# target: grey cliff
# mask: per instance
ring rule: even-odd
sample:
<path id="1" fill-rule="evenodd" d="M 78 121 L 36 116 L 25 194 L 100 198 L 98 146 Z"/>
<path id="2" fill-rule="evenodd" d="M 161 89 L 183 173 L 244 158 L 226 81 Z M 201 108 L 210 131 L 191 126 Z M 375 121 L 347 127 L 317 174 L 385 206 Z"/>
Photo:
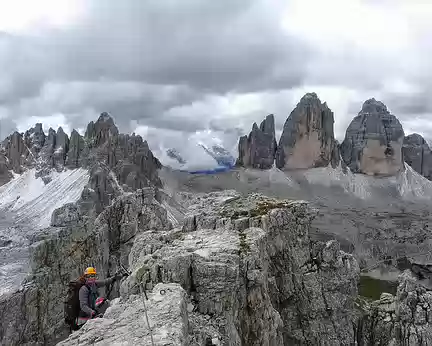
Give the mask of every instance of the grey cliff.
<path id="1" fill-rule="evenodd" d="M 322 103 L 314 92 L 304 95 L 286 121 L 283 130 L 278 146 L 276 154 L 276 166 L 281 169 L 287 170 L 294 169 L 305 169 L 317 167 L 324 167 L 330 164 L 334 167 L 338 165 L 339 161 L 338 145 L 334 137 L 334 117 L 333 113 L 328 107 L 326 103 Z"/>
<path id="2" fill-rule="evenodd" d="M 383 103 L 372 98 L 364 102 L 362 109 L 356 117 L 351 122 L 346 132 L 345 138 L 340 147 L 342 158 L 346 164 L 353 172 L 379 176 L 388 176 L 395 175 L 404 170 L 404 163 L 402 155 L 402 148 L 404 137 L 404 131 L 398 119 L 388 111 L 386 106 Z"/>
<path id="3" fill-rule="evenodd" d="M 253 123 L 252 130 L 248 136 L 242 136 L 239 140 L 238 148 L 239 154 L 237 162 L 237 165 L 245 167 L 249 167 L 263 169 L 268 169 L 273 166 L 276 149 L 275 126 L 274 116 L 270 113 L 261 123 L 259 129 L 257 123 Z"/>
<path id="4" fill-rule="evenodd" d="M 404 161 L 409 165 L 417 172 L 425 177 L 430 180 L 432 179 L 432 152 L 429 146 L 422 136 L 418 134 L 412 134 L 404 137 L 403 145 L 402 149 Z"/>

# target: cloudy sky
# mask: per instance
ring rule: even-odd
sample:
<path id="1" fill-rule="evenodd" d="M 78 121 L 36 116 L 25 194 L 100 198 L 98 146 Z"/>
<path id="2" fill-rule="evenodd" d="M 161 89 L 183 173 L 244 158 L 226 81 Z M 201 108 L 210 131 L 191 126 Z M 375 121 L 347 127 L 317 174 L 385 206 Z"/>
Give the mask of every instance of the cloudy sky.
<path id="1" fill-rule="evenodd" d="M 189 140 L 222 140 L 229 149 L 235 148 L 238 135 L 249 131 L 254 121 L 260 122 L 268 113 L 275 113 L 277 126 L 281 129 L 286 118 L 304 93 L 313 91 L 334 110 L 336 138 L 342 139 L 347 125 L 360 109 L 364 99 L 374 97 L 386 103 L 391 112 L 401 120 L 407 133 L 416 132 L 432 138 L 432 43 L 432 1 L 423 0 L 178 0 L 0 0 L 0 133 L 3 137 L 16 128 L 22 132 L 37 122 L 43 122 L 45 128 L 62 126 L 68 131 L 75 128 L 81 131 L 104 110 L 111 113 L 122 131 L 141 133 L 154 149 L 182 145 Z"/>

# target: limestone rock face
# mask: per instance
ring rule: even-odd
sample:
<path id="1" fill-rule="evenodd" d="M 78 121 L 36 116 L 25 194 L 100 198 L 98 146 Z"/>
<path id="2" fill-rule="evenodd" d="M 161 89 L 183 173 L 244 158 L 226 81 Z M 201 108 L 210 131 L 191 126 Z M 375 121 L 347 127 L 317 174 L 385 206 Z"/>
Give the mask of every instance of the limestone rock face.
<path id="1" fill-rule="evenodd" d="M 113 119 L 107 112 L 103 112 L 95 123 L 93 121 L 88 124 L 87 130 L 85 134 L 85 137 L 91 140 L 93 146 L 97 147 L 102 144 L 106 142 L 107 140 L 113 136 L 117 136 L 119 133 Z"/>
<path id="2" fill-rule="evenodd" d="M 27 157 L 28 153 L 23 137 L 21 134 L 15 131 L 14 133 L 7 138 L 4 142 L 5 152 L 9 162 L 9 167 L 16 173 L 21 173 L 23 169 L 23 165 L 26 157 Z"/>
<path id="3" fill-rule="evenodd" d="M 143 281 L 150 290 L 159 282 L 178 282 L 189 294 L 192 306 L 188 313 L 191 332 L 190 345 L 202 345 L 207 338 L 214 338 L 222 345 L 235 345 L 350 344 L 354 339 L 353 323 L 355 319 L 352 308 L 357 291 L 358 265 L 353 257 L 340 251 L 338 243 L 334 242 L 311 244 L 308 233 L 311 215 L 305 204 L 286 201 L 278 201 L 255 195 L 244 198 L 226 198 L 227 202 L 220 205 L 212 201 L 221 199 L 222 194 L 215 193 L 201 196 L 198 205 L 191 207 L 194 213 L 187 217 L 183 228 L 163 233 L 145 232 L 136 237 L 129 256 L 129 266 L 134 273 L 121 286 L 121 296 L 138 293 L 136 284 Z M 205 213 L 199 214 L 200 208 L 205 208 Z M 209 211 L 209 205 L 215 208 Z"/>
<path id="4" fill-rule="evenodd" d="M 66 163 L 67 167 L 72 168 L 77 168 L 81 166 L 81 162 L 80 161 L 82 152 L 83 152 L 85 145 L 85 143 L 83 138 L 76 130 L 72 130 L 71 136 L 69 144 L 69 149 L 66 156 Z"/>
<path id="5" fill-rule="evenodd" d="M 417 282 L 415 278 L 409 270 L 400 275 L 396 296 L 387 293 L 383 293 L 380 300 L 373 302 L 365 307 L 368 314 L 363 318 L 359 335 L 361 336 L 358 340 L 358 345 L 429 345 L 432 341 L 432 320 L 428 313 L 432 307 L 432 291 Z"/>
<path id="6" fill-rule="evenodd" d="M 39 152 L 42 148 L 44 145 L 46 137 L 42 127 L 42 123 L 37 123 L 34 128 L 32 128 L 27 131 L 26 132 L 24 136 L 27 147 L 32 149 L 33 154 L 39 153 Z"/>
<path id="7" fill-rule="evenodd" d="M 402 155 L 402 148 L 404 137 L 404 132 L 402 126 L 397 118 L 388 111 L 386 106 L 381 102 L 374 99 L 369 99 L 363 105 L 362 109 L 357 116 L 353 119 L 346 132 L 345 138 L 340 148 L 342 157 L 346 165 L 355 173 L 363 173 L 369 175 L 383 175 L 388 176 L 395 175 L 404 169 L 404 163 Z"/>
<path id="8" fill-rule="evenodd" d="M 10 172 L 9 164 L 9 160 L 6 156 L 5 150 L 0 145 L 0 186 L 6 183 L 12 178 L 12 174 Z"/>
<path id="9" fill-rule="evenodd" d="M 141 346 L 152 345 L 152 339 L 155 345 L 168 345 L 189 346 L 188 339 L 187 294 L 178 284 L 157 284 L 152 292 L 147 292 L 146 310 L 143 304 L 143 295 L 133 295 L 127 298 L 115 299 L 105 314 L 103 319 L 94 319 L 85 324 L 78 332 L 74 333 L 66 340 L 57 344 L 59 346 L 98 346 L 123 344 Z M 145 317 L 146 312 L 149 318 L 153 332 L 151 337 Z M 100 333 L 93 333 L 96 329 Z"/>
<path id="10" fill-rule="evenodd" d="M 353 327 L 356 323 L 354 300 L 357 294 L 358 266 L 353 256 L 340 251 L 338 243 L 332 240 L 326 243 L 311 242 L 309 235 L 310 221 L 314 214 L 305 203 L 270 199 L 259 195 L 252 195 L 243 198 L 224 192 L 199 195 L 191 199 L 185 196 L 190 214 L 186 217 L 183 227 L 173 228 L 166 209 L 157 201 L 157 190 L 148 188 L 119 196 L 92 221 L 80 213 L 82 201 L 60 209 L 52 223 L 64 226 L 58 234 L 34 247 L 32 266 L 33 273 L 21 291 L 0 300 L 0 308 L 2 312 L 0 342 L 9 345 L 50 345 L 67 337 L 62 315 L 65 283 L 80 274 L 90 263 L 98 268 L 101 278 L 113 275 L 121 263 L 132 270 L 132 276 L 114 285 L 111 298 L 120 295 L 103 319 L 92 321 L 79 331 L 71 335 L 62 345 L 113 344 L 120 339 L 138 345 L 148 345 L 149 331 L 144 318 L 140 285 L 148 291 L 149 298 L 146 302 L 155 340 L 162 344 L 189 345 L 278 345 L 297 344 L 350 345 L 355 339 Z"/>
<path id="11" fill-rule="evenodd" d="M 244 167 L 248 167 L 264 169 L 268 169 L 273 166 L 276 149 L 275 130 L 275 124 L 274 117 L 271 113 L 261 123 L 259 129 L 256 123 L 253 124 L 252 130 L 248 136 L 244 136 L 240 138 L 238 147 L 239 153 L 237 164 Z"/>
<path id="12" fill-rule="evenodd" d="M 322 103 L 315 93 L 307 93 L 299 102 L 286 121 L 283 130 L 278 146 L 276 154 L 276 167 L 287 170 L 294 169 L 304 169 L 327 166 L 331 164 L 335 167 L 339 162 L 338 145 L 334 137 L 334 128 L 333 130 L 334 118 L 333 113 L 328 107 L 326 103 Z"/>
<path id="13" fill-rule="evenodd" d="M 408 164 L 418 173 L 430 180 L 432 180 L 432 152 L 429 146 L 422 136 L 418 134 L 412 134 L 405 137 L 403 143 L 403 147 L 402 149 L 404 161 Z"/>
<path id="14" fill-rule="evenodd" d="M 0 296 L 0 310 L 3 314 L 0 318 L 0 345 L 52 345 L 68 336 L 68 330 L 63 321 L 63 303 L 66 292 L 66 284 L 69 280 L 78 278 L 90 263 L 96 267 L 101 278 L 112 276 L 119 268 L 119 263 L 127 264 L 128 255 L 136 234 L 157 226 L 162 231 L 171 228 L 166 211 L 155 199 L 156 190 L 150 188 L 121 196 L 95 219 L 89 218 L 83 212 L 81 201 L 74 205 L 66 205 L 53 215 L 53 224 L 63 227 L 56 234 L 35 246 L 32 251 L 31 274 L 21 290 L 7 296 Z M 118 296 L 118 283 L 115 284 L 110 294 Z M 107 294 L 103 288 L 100 294 Z"/>
<path id="15" fill-rule="evenodd" d="M 54 169 L 60 172 L 66 167 L 70 169 L 79 168 L 87 168 L 95 172 L 99 170 L 93 167 L 102 167 L 106 174 L 113 172 L 114 178 L 118 184 L 127 186 L 131 191 L 151 186 L 161 186 L 161 182 L 158 176 L 158 171 L 162 166 L 158 159 L 154 157 L 147 143 L 141 136 L 120 134 L 111 116 L 107 113 L 102 113 L 96 122 L 90 122 L 84 137 L 73 129 L 70 140 L 61 127 L 56 131 L 50 128 L 46 137 L 42 129 L 42 124 L 38 124 L 33 128 L 27 131 L 24 136 L 16 132 L 7 138 L 3 144 L 3 150 L 7 167 L 3 167 L 3 170 L 11 170 L 20 173 L 29 168 L 36 168 L 36 178 L 41 177 L 46 184 L 51 181 L 51 173 Z M 95 176 L 95 184 L 103 187 L 103 183 L 99 184 L 102 180 Z M 10 177 L 10 173 L 3 176 L 6 183 Z M 104 196 L 97 199 L 107 201 Z"/>
<path id="16" fill-rule="evenodd" d="M 69 138 L 68 136 L 61 127 L 59 127 L 56 136 L 55 144 L 53 154 L 53 158 L 52 156 L 54 166 L 59 170 L 63 168 L 65 166 L 67 154 L 69 150 Z"/>

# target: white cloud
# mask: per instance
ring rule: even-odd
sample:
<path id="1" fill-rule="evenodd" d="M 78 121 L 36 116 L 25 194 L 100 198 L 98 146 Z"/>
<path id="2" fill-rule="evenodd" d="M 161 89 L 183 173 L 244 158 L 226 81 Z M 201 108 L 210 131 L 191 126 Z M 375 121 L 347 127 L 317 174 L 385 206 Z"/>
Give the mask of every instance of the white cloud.
<path id="1" fill-rule="evenodd" d="M 0 31 L 12 32 L 17 33 L 30 31 L 34 34 L 37 29 L 62 26 L 73 22 L 83 13 L 83 9 L 84 0 L 39 0 L 35 1 L 31 0 L 0 0 Z"/>
<path id="2" fill-rule="evenodd" d="M 186 2 L 126 0 L 109 4 L 104 0 L 46 0 L 35 2 L 20 0 L 13 2 L 0 0 L 0 30 L 19 33 L 18 37 L 0 37 L 0 68 L 6 72 L 0 82 L 0 117 L 12 119 L 23 129 L 48 120 L 49 126 L 77 127 L 83 132 L 87 123 L 103 111 L 111 112 L 122 131 L 139 130 L 151 145 L 168 147 L 197 140 L 197 136 L 223 138 L 230 150 L 235 147 L 238 136 L 249 132 L 253 122 L 259 123 L 269 113 L 274 113 L 278 132 L 291 112 L 305 92 L 316 92 L 322 101 L 326 101 L 335 114 L 335 136 L 341 140 L 349 123 L 361 108 L 363 101 L 372 97 L 382 100 L 402 122 L 408 132 L 428 127 L 432 104 L 426 96 L 432 85 L 432 21 L 432 3 L 418 0 L 299 0 L 266 2 L 262 0 L 234 0 L 226 3 L 190 1 Z M 25 37 L 24 33 L 38 33 L 43 40 L 32 42 L 33 36 Z"/>
<path id="3" fill-rule="evenodd" d="M 54 114 L 49 116 L 43 117 L 39 117 L 31 116 L 27 118 L 18 125 L 18 132 L 24 132 L 30 128 L 34 127 L 35 123 L 42 123 L 44 131 L 47 135 L 49 128 L 53 128 L 56 132 L 59 127 L 62 127 L 65 133 L 70 134 L 71 129 L 66 118 L 63 114 Z"/>

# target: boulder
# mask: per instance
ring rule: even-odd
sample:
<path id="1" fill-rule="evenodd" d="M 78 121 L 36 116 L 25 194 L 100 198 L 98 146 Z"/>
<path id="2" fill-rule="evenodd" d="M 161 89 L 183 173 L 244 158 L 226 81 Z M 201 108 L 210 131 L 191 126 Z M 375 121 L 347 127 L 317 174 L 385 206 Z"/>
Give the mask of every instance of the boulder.
<path id="1" fill-rule="evenodd" d="M 261 123 L 259 129 L 256 123 L 253 123 L 252 130 L 248 136 L 242 136 L 239 140 L 238 148 L 239 154 L 237 161 L 237 165 L 247 167 L 262 169 L 270 169 L 273 165 L 277 145 L 275 137 L 275 124 L 274 117 L 271 113 Z"/>
<path id="2" fill-rule="evenodd" d="M 345 163 L 353 172 L 379 176 L 392 176 L 404 170 L 404 163 L 402 155 L 402 148 L 404 137 L 404 132 L 402 126 L 397 118 L 389 112 L 383 103 L 372 98 L 364 102 L 362 109 L 356 117 L 351 122 L 346 132 L 345 138 L 340 148 L 341 155 Z"/>
<path id="3" fill-rule="evenodd" d="M 277 168 L 285 170 L 296 169 L 307 169 L 317 167 L 324 167 L 331 164 L 335 167 L 339 162 L 338 145 L 334 137 L 334 128 L 333 130 L 334 118 L 333 113 L 328 107 L 326 103 L 322 103 L 315 93 L 309 93 L 302 97 L 300 101 L 285 122 L 282 134 L 277 148 L 276 157 L 276 164 Z"/>
<path id="4" fill-rule="evenodd" d="M 416 133 L 404 137 L 403 145 L 402 149 L 404 161 L 414 169 L 418 173 L 430 180 L 432 180 L 432 152 L 429 146 L 422 136 Z"/>

